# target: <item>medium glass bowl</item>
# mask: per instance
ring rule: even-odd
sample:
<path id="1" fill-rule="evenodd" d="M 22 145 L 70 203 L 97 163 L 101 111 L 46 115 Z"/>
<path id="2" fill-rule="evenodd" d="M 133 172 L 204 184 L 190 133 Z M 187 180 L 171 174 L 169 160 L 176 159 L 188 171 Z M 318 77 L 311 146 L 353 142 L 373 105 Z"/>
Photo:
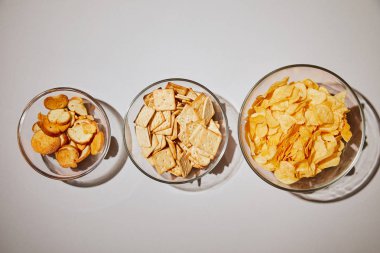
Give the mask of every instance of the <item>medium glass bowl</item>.
<path id="1" fill-rule="evenodd" d="M 108 118 L 103 108 L 93 97 L 86 93 L 77 89 L 65 87 L 58 87 L 43 92 L 34 97 L 27 105 L 24 110 L 19 121 L 17 132 L 19 147 L 22 154 L 31 167 L 39 173 L 49 178 L 59 180 L 72 180 L 83 176 L 94 170 L 101 162 L 107 153 L 110 143 L 110 126 Z M 74 169 L 61 167 L 56 160 L 54 154 L 50 155 L 42 155 L 34 151 L 31 145 L 31 139 L 33 135 L 32 126 L 37 120 L 38 113 L 47 114 L 48 110 L 44 106 L 44 99 L 49 96 L 55 96 L 60 94 L 65 94 L 69 99 L 72 97 L 80 97 L 83 99 L 89 114 L 93 115 L 98 124 L 100 129 L 103 130 L 105 142 L 102 152 L 94 156 L 92 155 L 88 156 L 85 160 L 78 164 L 78 167 Z"/>
<path id="2" fill-rule="evenodd" d="M 353 167 L 361 154 L 365 139 L 364 126 L 364 115 L 358 99 L 354 91 L 343 79 L 333 72 L 318 66 L 302 64 L 287 66 L 277 69 L 266 75 L 253 86 L 244 101 L 239 114 L 238 126 L 239 142 L 244 156 L 251 169 L 263 180 L 273 186 L 283 190 L 295 192 L 311 192 L 329 186 L 347 174 Z M 289 185 L 283 183 L 276 179 L 273 173 L 264 169 L 261 165 L 254 161 L 251 155 L 249 146 L 245 140 L 246 132 L 245 127 L 248 111 L 257 97 L 265 93 L 273 83 L 280 80 L 288 75 L 290 81 L 296 81 L 303 80 L 307 78 L 311 79 L 321 86 L 326 87 L 331 94 L 335 94 L 343 91 L 347 92 L 345 103 L 347 107 L 350 111 L 347 114 L 347 120 L 350 125 L 353 136 L 345 146 L 338 166 L 325 169 L 322 172 L 311 178 L 304 178 L 293 184 Z"/>
<path id="3" fill-rule="evenodd" d="M 162 183 L 171 184 L 181 184 L 191 182 L 200 178 L 214 169 L 222 157 L 226 149 L 228 141 L 228 123 L 226 115 L 217 97 L 208 89 L 202 85 L 194 81 L 180 78 L 170 78 L 172 79 L 167 79 L 156 82 L 150 85 L 143 90 L 135 97 L 130 106 L 124 120 L 125 120 L 124 142 L 130 158 L 137 168 L 144 174 L 150 178 Z M 167 172 L 160 175 L 155 169 L 141 153 L 141 150 L 138 144 L 134 128 L 134 122 L 140 110 L 144 104 L 143 97 L 148 94 L 159 88 L 164 88 L 169 81 L 192 89 L 197 92 L 203 92 L 211 99 L 215 110 L 214 120 L 218 121 L 220 125 L 220 131 L 222 135 L 222 140 L 216 155 L 207 168 L 202 170 L 196 169 L 192 169 L 191 173 L 186 178 L 176 177 Z"/>

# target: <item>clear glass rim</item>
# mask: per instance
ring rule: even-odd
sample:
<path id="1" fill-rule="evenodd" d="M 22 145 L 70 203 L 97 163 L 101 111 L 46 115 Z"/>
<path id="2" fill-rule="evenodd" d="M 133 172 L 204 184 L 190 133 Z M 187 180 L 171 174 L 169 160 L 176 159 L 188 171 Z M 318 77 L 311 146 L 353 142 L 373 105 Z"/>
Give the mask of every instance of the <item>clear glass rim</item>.
<path id="1" fill-rule="evenodd" d="M 103 108 L 97 100 L 86 92 L 74 88 L 68 87 L 57 87 L 47 90 L 43 91 L 30 100 L 24 109 L 19 120 L 17 129 L 17 133 L 18 145 L 21 152 L 24 158 L 32 168 L 40 174 L 51 179 L 63 181 L 71 180 L 79 178 L 86 175 L 91 172 L 97 167 L 107 154 L 110 144 L 110 140 L 111 132 L 109 120 Z M 95 105 L 99 108 L 100 112 L 105 119 L 107 127 L 106 129 L 108 138 L 105 144 L 102 154 L 98 160 L 94 164 L 93 168 L 86 170 L 79 174 L 74 176 L 56 176 L 45 172 L 39 169 L 29 158 L 25 151 L 23 146 L 21 142 L 21 127 L 23 123 L 25 116 L 28 112 L 32 105 L 39 99 L 44 96 L 48 94 L 57 91 L 70 91 L 78 93 L 86 97 L 90 98 Z"/>
<path id="2" fill-rule="evenodd" d="M 227 133 L 225 138 L 225 142 L 220 154 L 216 159 L 214 167 L 210 167 L 202 173 L 194 178 L 181 181 L 177 182 L 169 181 L 151 176 L 149 173 L 145 172 L 145 170 L 140 167 L 129 150 L 125 133 L 127 127 L 129 130 L 128 116 L 132 107 L 139 97 L 152 87 L 162 83 L 173 81 L 173 82 L 178 81 L 182 81 L 191 83 L 196 85 L 207 91 L 217 102 L 219 107 L 220 107 L 224 118 L 227 132 L 228 128 L 228 120 L 226 114 L 222 108 L 221 104 L 217 96 L 207 88 L 201 84 L 192 80 L 183 78 L 170 78 L 161 80 L 149 85 L 139 92 L 132 101 L 124 118 L 124 129 L 123 133 L 124 139 L 124 144 L 127 152 L 132 162 L 143 174 L 156 181 L 167 184 L 181 184 L 193 182 L 199 179 L 213 170 L 220 161 L 224 154 L 226 150 L 229 139 L 229 135 Z"/>
<path id="3" fill-rule="evenodd" d="M 239 144 L 243 154 L 245 160 L 250 167 L 253 172 L 257 175 L 264 181 L 270 185 L 282 190 L 290 192 L 306 193 L 316 191 L 324 188 L 334 183 L 346 175 L 354 166 L 358 160 L 362 151 L 364 145 L 365 139 L 365 120 L 363 111 L 360 105 L 360 102 L 355 92 L 347 82 L 342 78 L 334 72 L 322 67 L 316 65 L 308 64 L 293 64 L 291 65 L 287 65 L 276 69 L 270 72 L 260 79 L 250 90 L 244 100 L 239 113 L 238 124 L 238 130 Z M 265 79 L 273 74 L 285 69 L 293 68 L 296 67 L 305 67 L 312 68 L 324 71 L 334 76 L 338 79 L 351 91 L 354 96 L 355 100 L 359 106 L 359 111 L 362 118 L 361 126 L 362 130 L 361 142 L 358 151 L 349 166 L 345 169 L 344 173 L 327 183 L 321 185 L 321 186 L 310 189 L 288 189 L 286 188 L 271 182 L 260 174 L 249 160 L 250 154 L 247 154 L 244 148 L 244 136 L 242 136 L 242 132 L 240 127 L 242 123 L 243 114 L 243 110 L 247 103 L 250 96 L 259 85 Z"/>

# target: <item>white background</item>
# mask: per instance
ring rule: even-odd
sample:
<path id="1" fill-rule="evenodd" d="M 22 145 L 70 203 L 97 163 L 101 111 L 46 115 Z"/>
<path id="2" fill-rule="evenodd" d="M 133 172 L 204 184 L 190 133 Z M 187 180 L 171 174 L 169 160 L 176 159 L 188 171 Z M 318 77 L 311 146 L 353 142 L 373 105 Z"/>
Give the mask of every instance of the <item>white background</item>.
<path id="1" fill-rule="evenodd" d="M 244 98 L 254 83 L 267 73 L 281 66 L 297 63 L 308 63 L 322 66 L 335 72 L 370 99 L 380 111 L 380 1 L 111 1 L 8 1 L 0 0 L 0 106 L 1 110 L 0 243 L 0 252 L 241 252 L 380 252 L 380 175 L 376 176 L 365 189 L 347 200 L 330 204 L 317 204 L 304 201 L 270 186 L 258 178 L 244 162 L 234 177 L 223 185 L 203 192 L 193 193 L 184 192 L 149 179 L 135 168 L 129 159 L 121 171 L 109 181 L 96 187 L 81 188 L 45 178 L 31 169 L 23 158 L 17 147 L 16 127 L 23 108 L 31 98 L 43 90 L 61 85 L 79 88 L 111 104 L 123 117 L 133 97 L 148 84 L 168 77 L 184 77 L 200 82 L 222 96 L 239 109 Z"/>

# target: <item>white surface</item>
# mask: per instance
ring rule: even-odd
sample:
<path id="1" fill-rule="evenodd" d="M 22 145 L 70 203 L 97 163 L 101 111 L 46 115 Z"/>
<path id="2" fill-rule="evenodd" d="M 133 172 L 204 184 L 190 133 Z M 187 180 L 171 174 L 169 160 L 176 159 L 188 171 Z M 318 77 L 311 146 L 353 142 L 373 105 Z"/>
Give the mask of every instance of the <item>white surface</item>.
<path id="1" fill-rule="evenodd" d="M 239 108 L 247 92 L 257 80 L 273 69 L 287 64 L 308 63 L 319 65 L 334 71 L 369 98 L 380 111 L 380 75 L 380 1 L 373 1 L 199 1 L 26 1 L 2 1 L 0 5 L 0 101 L 2 142 L 1 146 L 0 209 L 0 252 L 268 252 L 378 252 L 380 248 L 380 204 L 379 200 L 380 184 L 379 175 L 360 193 L 344 201 L 330 204 L 314 204 L 299 199 L 290 194 L 273 188 L 259 179 L 244 162 L 237 174 L 228 182 L 217 188 L 198 193 L 187 193 L 151 180 L 138 171 L 129 159 L 121 171 L 110 181 L 97 187 L 81 188 L 44 178 L 32 170 L 23 159 L 17 147 L 16 128 L 19 117 L 28 100 L 41 91 L 58 85 L 71 86 L 81 89 L 109 103 L 124 115 L 133 97 L 145 86 L 160 79 L 171 77 L 183 77 L 192 79 L 204 84 Z"/>

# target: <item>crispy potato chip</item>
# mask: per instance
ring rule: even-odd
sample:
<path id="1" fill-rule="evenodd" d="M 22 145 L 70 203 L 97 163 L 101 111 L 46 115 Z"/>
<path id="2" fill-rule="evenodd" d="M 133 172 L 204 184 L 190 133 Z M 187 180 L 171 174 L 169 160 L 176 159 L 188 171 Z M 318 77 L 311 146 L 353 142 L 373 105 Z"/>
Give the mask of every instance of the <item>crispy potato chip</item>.
<path id="1" fill-rule="evenodd" d="M 250 149 L 253 159 L 265 169 L 273 172 L 277 179 L 286 184 L 291 184 L 302 178 L 313 177 L 324 169 L 338 165 L 340 161 L 340 156 L 345 144 L 341 140 L 348 142 L 352 135 L 346 116 L 349 111 L 344 103 L 346 92 L 342 92 L 332 96 L 328 90 L 308 78 L 300 82 L 294 82 L 288 83 L 288 77 L 280 81 L 273 84 L 265 94 L 257 97 L 249 111 L 245 127 L 246 131 L 245 138 Z M 189 141 L 195 143 L 199 137 L 205 139 L 202 129 Z"/>

